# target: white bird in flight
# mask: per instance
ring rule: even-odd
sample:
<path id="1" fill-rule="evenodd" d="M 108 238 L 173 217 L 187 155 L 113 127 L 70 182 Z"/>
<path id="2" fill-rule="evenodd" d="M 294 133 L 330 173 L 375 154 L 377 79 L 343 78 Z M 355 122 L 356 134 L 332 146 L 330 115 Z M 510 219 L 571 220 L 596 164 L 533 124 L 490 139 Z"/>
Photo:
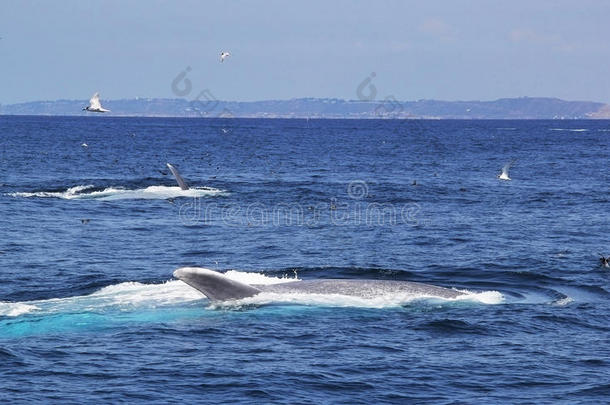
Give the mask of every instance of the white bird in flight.
<path id="1" fill-rule="evenodd" d="M 509 170 L 512 165 L 513 165 L 514 161 L 514 160 L 505 164 L 502 170 L 501 174 L 497 175 L 498 179 L 508 181 L 512 179 L 509 176 Z"/>
<path id="2" fill-rule="evenodd" d="M 220 61 L 221 63 L 224 62 L 225 59 L 230 56 L 230 53 L 226 51 L 222 51 L 220 55 Z"/>
<path id="3" fill-rule="evenodd" d="M 89 101 L 90 105 L 82 109 L 84 110 L 92 112 L 97 112 L 101 113 L 105 112 L 109 112 L 111 110 L 104 109 L 101 105 L 99 98 L 99 93 L 96 92 Z"/>

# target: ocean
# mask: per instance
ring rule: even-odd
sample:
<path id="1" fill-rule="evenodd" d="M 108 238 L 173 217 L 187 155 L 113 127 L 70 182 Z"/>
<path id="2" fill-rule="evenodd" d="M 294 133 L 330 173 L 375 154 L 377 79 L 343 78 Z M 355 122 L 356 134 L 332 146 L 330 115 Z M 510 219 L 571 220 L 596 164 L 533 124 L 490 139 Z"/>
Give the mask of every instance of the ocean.
<path id="1" fill-rule="evenodd" d="M 610 122 L 590 120 L 516 121 L 117 118 L 97 115 L 76 117 L 0 116 L 0 401 L 4 403 L 140 403 L 273 403 L 298 404 L 443 403 L 606 403 L 610 397 L 610 269 L 600 266 L 599 254 L 610 255 Z M 465 299 L 393 294 L 366 298 L 331 295 L 301 294 L 214 303 L 171 275 L 182 266 L 200 266 L 220 271 L 239 281 L 256 284 L 329 278 L 403 280 L 427 283 L 463 291 Z M 191 189 L 181 191 L 167 167 L 168 162 L 177 167 Z M 496 177 L 509 161 L 511 182 Z"/>

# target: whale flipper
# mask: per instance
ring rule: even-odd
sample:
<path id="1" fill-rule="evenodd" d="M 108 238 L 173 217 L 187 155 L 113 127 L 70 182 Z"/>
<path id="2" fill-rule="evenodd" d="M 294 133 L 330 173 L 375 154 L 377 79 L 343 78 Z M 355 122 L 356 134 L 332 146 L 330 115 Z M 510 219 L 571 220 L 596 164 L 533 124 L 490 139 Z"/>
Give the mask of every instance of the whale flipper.
<path id="1" fill-rule="evenodd" d="M 169 163 L 166 164 L 174 176 L 179 185 L 182 190 L 188 190 L 189 188 L 188 186 L 175 167 Z"/>
<path id="2" fill-rule="evenodd" d="M 236 299 L 240 299 L 253 296 L 261 292 L 258 288 L 233 280 L 220 273 L 205 268 L 183 267 L 174 271 L 173 275 L 177 278 L 206 295 L 211 301 L 222 301 Z"/>

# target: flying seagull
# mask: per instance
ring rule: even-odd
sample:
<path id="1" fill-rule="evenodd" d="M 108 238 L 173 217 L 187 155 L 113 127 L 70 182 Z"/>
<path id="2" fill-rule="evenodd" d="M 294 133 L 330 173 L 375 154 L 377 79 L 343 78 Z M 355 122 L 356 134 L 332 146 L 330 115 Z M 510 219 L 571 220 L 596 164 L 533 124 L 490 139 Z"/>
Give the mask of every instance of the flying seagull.
<path id="1" fill-rule="evenodd" d="M 221 63 L 224 62 L 225 59 L 230 56 L 230 53 L 226 51 L 222 51 L 220 55 L 220 61 Z"/>
<path id="2" fill-rule="evenodd" d="M 503 169 L 502 167 L 502 173 L 497 176 L 499 180 L 504 180 L 508 181 L 512 179 L 509 176 L 509 172 L 510 166 L 511 168 L 514 163 L 514 160 L 513 160 L 504 165 Z"/>
<path id="3" fill-rule="evenodd" d="M 110 110 L 105 109 L 101 106 L 99 98 L 99 93 L 96 92 L 89 101 L 90 105 L 82 109 L 84 110 L 92 112 L 97 112 L 101 113 L 105 112 L 109 112 Z"/>

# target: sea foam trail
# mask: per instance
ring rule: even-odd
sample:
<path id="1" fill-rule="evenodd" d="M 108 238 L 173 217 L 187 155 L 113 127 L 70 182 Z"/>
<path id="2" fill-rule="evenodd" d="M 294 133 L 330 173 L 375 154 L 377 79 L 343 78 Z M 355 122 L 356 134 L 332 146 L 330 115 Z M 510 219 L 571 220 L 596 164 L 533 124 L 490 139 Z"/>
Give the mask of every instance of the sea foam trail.
<path id="1" fill-rule="evenodd" d="M 0 317 L 4 316 L 9 317 L 14 317 L 22 315 L 39 309 L 39 307 L 31 304 L 22 303 L 0 302 Z"/>
<path id="2" fill-rule="evenodd" d="M 21 302 L 0 302 L 0 317 L 16 317 L 28 314 L 47 315 L 64 313 L 85 312 L 137 311 L 178 305 L 206 299 L 203 294 L 179 280 L 171 280 L 160 284 L 144 284 L 136 282 L 125 282 L 105 287 L 89 295 Z M 503 295 L 495 291 L 477 292 L 461 291 L 465 294 L 452 300 L 422 295 L 413 295 L 401 293 L 394 293 L 372 298 L 362 298 L 337 294 L 330 295 L 297 293 L 261 293 L 256 296 L 217 305 L 209 305 L 210 308 L 252 305 L 265 305 L 271 303 L 281 303 L 316 306 L 380 308 L 398 307 L 417 300 L 430 300 L 434 302 L 474 302 L 486 304 L 497 304 L 503 302 Z M 259 285 L 268 285 L 280 283 L 299 281 L 297 277 L 270 277 L 256 272 L 243 272 L 231 270 L 225 273 L 227 277 L 240 282 Z"/>
<path id="3" fill-rule="evenodd" d="M 31 313 L 40 314 L 56 314 L 66 312 L 100 312 L 116 310 L 124 311 L 159 307 L 180 304 L 205 298 L 201 293 L 178 280 L 173 280 L 160 284 L 144 284 L 136 282 L 126 282 L 105 287 L 89 295 L 21 302 L 0 302 L 0 316 L 13 317 Z"/>
<path id="4" fill-rule="evenodd" d="M 142 199 L 165 199 L 181 197 L 198 197 L 222 195 L 227 195 L 226 191 L 209 187 L 200 187 L 183 190 L 179 187 L 175 186 L 171 187 L 165 186 L 151 186 L 141 189 L 127 189 L 110 187 L 100 191 L 86 191 L 95 187 L 92 185 L 82 185 L 73 187 L 63 191 L 16 192 L 8 195 L 15 197 L 22 197 L 55 198 L 72 200 L 93 199 L 103 200 Z"/>

